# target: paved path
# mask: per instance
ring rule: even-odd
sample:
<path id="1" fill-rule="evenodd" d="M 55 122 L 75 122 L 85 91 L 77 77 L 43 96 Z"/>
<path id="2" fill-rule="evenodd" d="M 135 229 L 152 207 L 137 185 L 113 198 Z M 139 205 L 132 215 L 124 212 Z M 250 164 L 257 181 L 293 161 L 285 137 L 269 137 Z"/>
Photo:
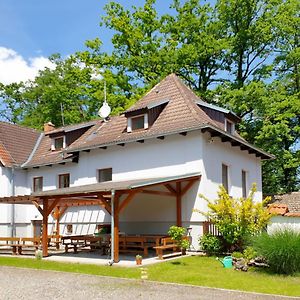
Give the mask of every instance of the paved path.
<path id="1" fill-rule="evenodd" d="M 229 300 L 241 299 L 245 300 L 252 299 L 264 299 L 268 300 L 291 299 L 297 299 L 295 298 L 271 296 L 258 294 L 244 293 L 240 292 L 181 285 L 149 282 L 143 282 L 139 280 L 134 280 L 97 276 L 50 271 L 4 267 L 0 266 L 0 299 L 7 300 L 24 299 L 28 300 L 35 299 L 62 299 L 66 300 L 91 299 L 108 299 L 129 300 L 142 299 L 177 300 L 188 299 L 192 300 L 197 299 L 208 299 Z"/>

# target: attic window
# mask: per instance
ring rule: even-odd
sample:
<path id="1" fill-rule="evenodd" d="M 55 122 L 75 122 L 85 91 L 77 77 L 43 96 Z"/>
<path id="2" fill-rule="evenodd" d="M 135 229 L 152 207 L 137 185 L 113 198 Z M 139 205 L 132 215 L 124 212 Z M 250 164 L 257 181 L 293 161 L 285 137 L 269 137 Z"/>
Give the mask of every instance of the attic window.
<path id="1" fill-rule="evenodd" d="M 60 150 L 66 147 L 65 138 L 64 136 L 60 137 L 54 138 L 52 140 L 51 149 L 52 151 L 59 150 Z"/>
<path id="2" fill-rule="evenodd" d="M 128 118 L 127 127 L 127 132 L 131 132 L 140 129 L 147 129 L 148 127 L 148 115 L 146 112 L 146 114 L 135 116 L 130 117 Z"/>
<path id="3" fill-rule="evenodd" d="M 230 120 L 225 119 L 225 131 L 231 134 L 233 134 L 235 129 L 234 127 L 235 127 L 233 122 L 229 121 Z"/>

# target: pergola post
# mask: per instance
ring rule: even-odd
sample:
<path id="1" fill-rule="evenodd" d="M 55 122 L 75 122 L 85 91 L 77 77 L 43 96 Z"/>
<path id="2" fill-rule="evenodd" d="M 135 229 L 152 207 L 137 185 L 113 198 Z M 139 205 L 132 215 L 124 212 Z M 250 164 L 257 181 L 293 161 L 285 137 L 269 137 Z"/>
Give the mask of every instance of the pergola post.
<path id="1" fill-rule="evenodd" d="M 44 199 L 43 200 L 43 214 L 42 212 L 43 218 L 43 223 L 42 240 L 42 245 L 43 257 L 49 256 L 48 255 L 48 199 L 46 198 Z"/>
<path id="2" fill-rule="evenodd" d="M 176 185 L 176 194 L 176 220 L 177 226 L 182 226 L 182 195 L 181 182 L 177 182 Z"/>
<path id="3" fill-rule="evenodd" d="M 116 194 L 113 200 L 114 202 L 113 219 L 114 217 L 114 225 L 113 229 L 114 233 L 113 235 L 114 241 L 113 240 L 114 246 L 114 251 L 113 255 L 114 259 L 114 262 L 119 262 L 119 194 Z"/>

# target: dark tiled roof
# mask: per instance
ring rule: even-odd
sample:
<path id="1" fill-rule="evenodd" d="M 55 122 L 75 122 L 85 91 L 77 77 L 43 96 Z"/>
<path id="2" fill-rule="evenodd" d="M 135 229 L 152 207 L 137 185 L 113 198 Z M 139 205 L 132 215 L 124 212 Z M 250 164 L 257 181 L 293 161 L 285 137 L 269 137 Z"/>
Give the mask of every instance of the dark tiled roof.
<path id="1" fill-rule="evenodd" d="M 33 129 L 24 127 L 17 125 L 4 122 L 0 122 L 0 159 L 5 166 L 9 167 L 13 165 L 20 165 L 26 161 L 31 153 L 40 134 L 39 132 Z"/>
<path id="2" fill-rule="evenodd" d="M 127 119 L 124 114 L 110 118 L 108 122 L 100 120 L 91 122 L 90 127 L 66 149 L 64 149 L 64 157 L 62 151 L 51 151 L 51 139 L 48 134 L 44 135 L 39 145 L 32 158 L 26 165 L 28 167 L 59 163 L 65 161 L 66 155 L 68 153 L 100 147 L 148 139 L 171 134 L 180 133 L 200 129 L 206 126 L 210 126 L 224 133 L 224 124 L 213 120 L 196 102 L 201 100 L 174 74 L 171 74 L 154 87 L 131 108 L 125 113 L 130 113 L 142 109 L 149 108 L 156 104 L 162 103 L 166 104 L 155 121 L 148 129 L 135 130 L 131 132 L 127 132 Z M 78 124 L 62 128 L 55 129 L 49 133 L 65 132 L 80 128 L 81 124 Z M 235 138 L 245 143 L 236 133 Z M 249 145 L 250 149 L 253 146 Z"/>
<path id="3" fill-rule="evenodd" d="M 281 195 L 276 195 L 272 196 L 272 204 L 270 204 L 269 209 L 271 209 L 274 207 L 278 207 L 278 206 L 288 208 L 286 209 L 288 210 L 283 213 L 278 212 L 277 214 L 283 215 L 286 216 L 300 216 L 300 192 L 294 192 L 290 193 Z M 276 211 L 273 212 L 276 213 Z"/>

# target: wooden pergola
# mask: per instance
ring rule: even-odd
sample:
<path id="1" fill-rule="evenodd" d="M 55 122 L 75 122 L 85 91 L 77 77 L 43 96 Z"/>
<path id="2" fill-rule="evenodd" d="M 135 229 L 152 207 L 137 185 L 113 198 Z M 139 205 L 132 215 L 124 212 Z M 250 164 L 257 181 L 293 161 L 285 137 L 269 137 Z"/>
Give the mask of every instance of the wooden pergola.
<path id="1" fill-rule="evenodd" d="M 119 262 L 119 216 L 125 208 L 134 198 L 137 194 L 148 194 L 156 196 L 169 196 L 174 198 L 176 202 L 176 226 L 182 226 L 182 198 L 193 185 L 201 179 L 200 173 L 191 173 L 177 176 L 154 178 L 129 180 L 127 181 L 112 181 L 80 186 L 59 189 L 40 192 L 25 196 L 18 196 L 4 197 L 0 198 L 0 203 L 19 204 L 34 204 L 43 217 L 42 244 L 43 256 L 48 256 L 48 218 L 51 213 L 56 222 L 57 235 L 59 232 L 59 222 L 61 217 L 69 206 L 80 206 L 99 205 L 111 215 L 112 233 L 112 258 L 115 262 Z M 156 187 L 164 187 L 157 191 Z"/>

